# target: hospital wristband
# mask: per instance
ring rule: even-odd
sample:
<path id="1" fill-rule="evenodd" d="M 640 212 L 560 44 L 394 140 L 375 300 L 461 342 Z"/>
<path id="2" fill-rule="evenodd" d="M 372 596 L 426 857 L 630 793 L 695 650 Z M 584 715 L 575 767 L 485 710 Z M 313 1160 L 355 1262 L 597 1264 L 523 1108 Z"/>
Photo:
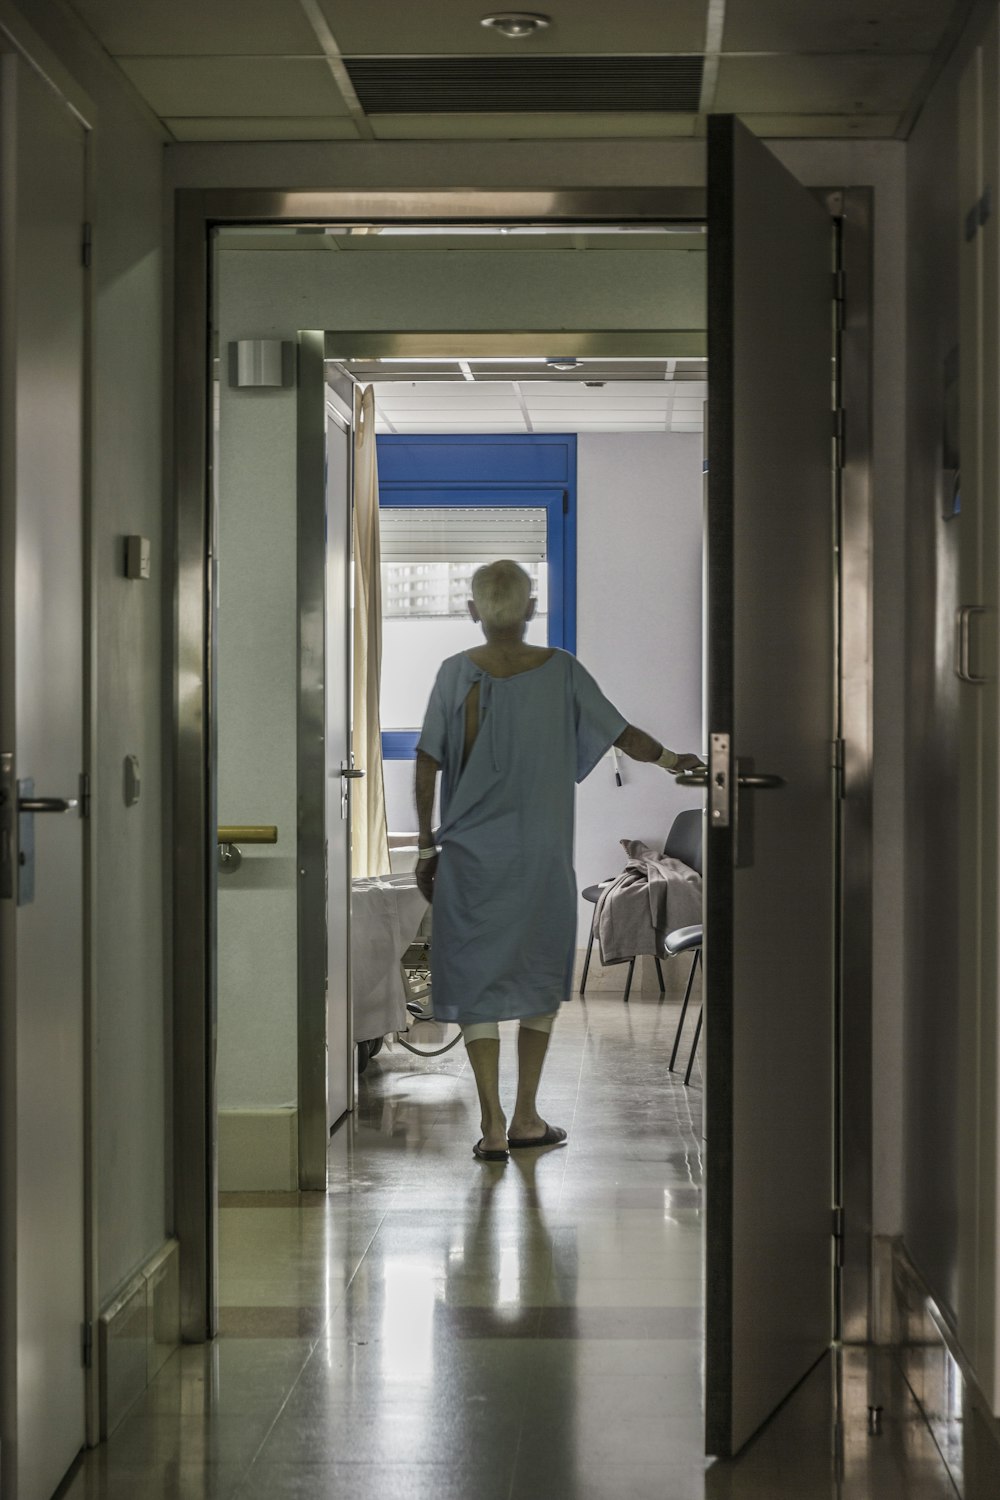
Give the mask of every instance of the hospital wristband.
<path id="1" fill-rule="evenodd" d="M 437 856 L 438 851 L 436 847 L 418 849 L 418 857 L 420 860 L 429 859 Z"/>
<path id="2" fill-rule="evenodd" d="M 664 747 L 656 763 L 663 768 L 668 771 L 674 768 L 677 764 L 680 757 L 674 752 L 668 748 Z"/>

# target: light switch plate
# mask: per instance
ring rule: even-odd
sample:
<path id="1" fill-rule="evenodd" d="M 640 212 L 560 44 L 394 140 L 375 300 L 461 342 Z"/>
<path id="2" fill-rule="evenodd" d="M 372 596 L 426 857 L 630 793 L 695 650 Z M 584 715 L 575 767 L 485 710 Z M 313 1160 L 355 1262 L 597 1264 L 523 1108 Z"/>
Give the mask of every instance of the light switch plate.
<path id="1" fill-rule="evenodd" d="M 150 543 L 148 538 L 136 535 L 130 535 L 125 538 L 125 576 L 130 579 L 139 580 L 148 580 L 150 576 Z"/>

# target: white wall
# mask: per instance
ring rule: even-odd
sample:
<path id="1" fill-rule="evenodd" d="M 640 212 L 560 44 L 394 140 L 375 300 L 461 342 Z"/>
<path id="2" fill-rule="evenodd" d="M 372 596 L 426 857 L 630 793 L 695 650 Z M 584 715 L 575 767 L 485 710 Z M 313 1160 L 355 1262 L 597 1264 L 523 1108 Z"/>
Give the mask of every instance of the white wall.
<path id="1" fill-rule="evenodd" d="M 96 1114 L 98 1298 L 103 1305 L 162 1244 L 172 1225 L 172 1160 L 170 1138 L 170 865 L 169 654 L 173 545 L 170 511 L 163 505 L 163 131 L 90 35 L 56 0 L 26 0 L 18 9 L 95 105 L 90 143 L 93 227 L 93 444 L 90 524 L 92 611 L 95 634 L 91 768 L 95 881 L 92 886 L 97 1049 L 94 1097 Z M 123 578 L 123 536 L 144 534 L 152 541 L 152 578 L 141 584 Z M 122 794 L 124 756 L 136 753 L 142 769 L 142 800 L 126 808 Z"/>
<path id="2" fill-rule="evenodd" d="M 224 379 L 220 392 L 220 445 L 218 471 L 218 822 L 278 825 L 278 843 L 273 846 L 243 846 L 240 870 L 218 876 L 218 1025 L 217 1082 L 219 1110 L 274 1109 L 297 1103 L 296 987 L 297 983 L 297 560 L 295 440 L 296 400 L 294 389 L 233 390 Z M 221 278 L 219 326 L 223 344 L 243 326 L 244 306 Z"/>
<path id="3" fill-rule="evenodd" d="M 578 439 L 578 656 L 627 719 L 677 750 L 702 749 L 702 434 L 581 434 Z M 701 806 L 703 795 L 680 790 L 660 768 L 621 758 L 624 787 L 617 788 L 610 763 L 602 763 L 578 791 L 576 869 L 581 888 L 622 868 L 621 838 L 637 838 L 661 847 L 675 813 L 686 806 Z M 593 908 L 581 901 L 579 942 L 582 946 Z"/>

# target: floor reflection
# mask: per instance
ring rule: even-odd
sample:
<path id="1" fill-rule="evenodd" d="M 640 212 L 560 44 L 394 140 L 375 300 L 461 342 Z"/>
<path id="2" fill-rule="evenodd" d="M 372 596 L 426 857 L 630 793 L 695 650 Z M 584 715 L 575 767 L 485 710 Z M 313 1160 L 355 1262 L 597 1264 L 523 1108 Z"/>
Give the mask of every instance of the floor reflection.
<path id="1" fill-rule="evenodd" d="M 516 1154 L 507 1167 L 477 1164 L 470 1151 L 479 1134 L 474 1091 L 461 1050 L 433 1060 L 384 1050 L 365 1073 L 357 1115 L 331 1142 L 329 1195 L 235 1195 L 222 1201 L 220 1232 L 222 1337 L 212 1346 L 185 1348 L 172 1358 L 104 1449 L 90 1456 L 69 1492 L 71 1500 L 183 1496 L 185 1500 L 397 1500 L 718 1500 L 833 1500 L 952 1500 L 947 1474 L 898 1374 L 879 1367 L 887 1414 L 878 1439 L 867 1432 L 869 1366 L 863 1353 L 825 1361 L 738 1462 L 706 1466 L 702 1454 L 702 1095 L 666 1073 L 677 1003 L 601 994 L 564 1007 L 540 1101 L 546 1117 L 571 1131 L 568 1148 Z"/>

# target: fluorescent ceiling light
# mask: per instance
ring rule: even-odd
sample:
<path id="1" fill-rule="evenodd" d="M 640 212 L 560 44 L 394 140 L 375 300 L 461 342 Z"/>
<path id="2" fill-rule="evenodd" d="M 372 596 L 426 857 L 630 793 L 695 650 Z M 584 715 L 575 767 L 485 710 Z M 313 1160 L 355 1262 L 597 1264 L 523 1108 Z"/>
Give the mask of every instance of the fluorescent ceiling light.
<path id="1" fill-rule="evenodd" d="M 415 237 L 446 236 L 491 236 L 600 235 L 698 235 L 706 233 L 706 226 L 700 223 L 558 224 L 549 222 L 536 224 L 433 224 L 421 225 L 409 224 L 325 226 L 323 232 L 328 235 L 338 237 L 350 236 Z"/>

